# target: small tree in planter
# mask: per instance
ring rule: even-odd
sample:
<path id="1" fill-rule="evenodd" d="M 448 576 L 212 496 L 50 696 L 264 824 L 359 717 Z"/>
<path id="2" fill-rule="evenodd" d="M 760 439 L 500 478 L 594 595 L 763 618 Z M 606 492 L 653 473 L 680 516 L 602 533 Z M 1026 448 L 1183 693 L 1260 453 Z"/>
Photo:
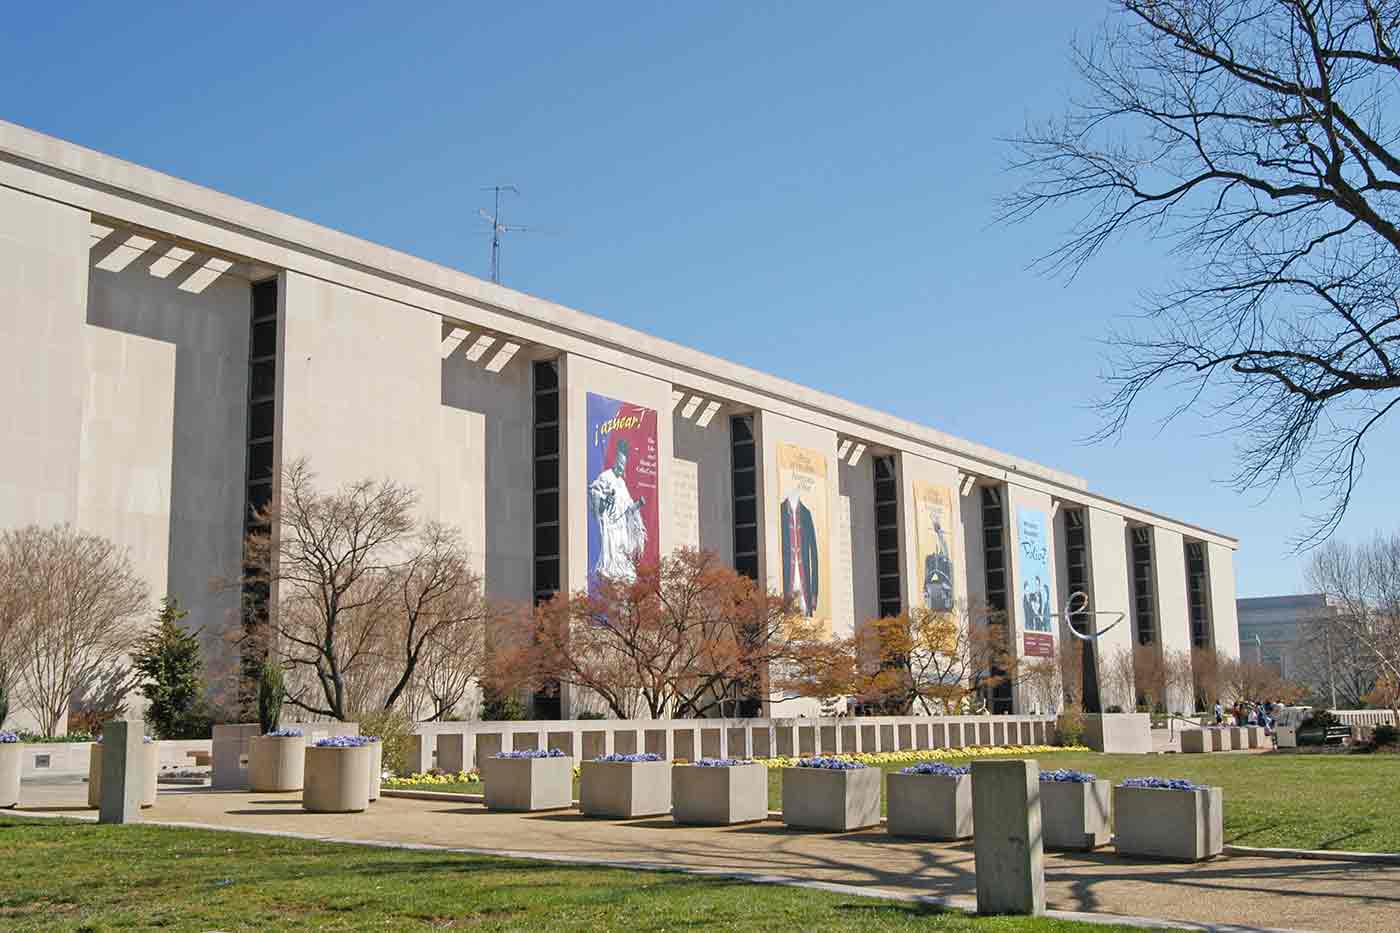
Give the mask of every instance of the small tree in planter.
<path id="1" fill-rule="evenodd" d="M 699 825 L 728 825 L 765 820 L 768 814 L 768 772 L 764 765 L 750 760 L 702 758 L 690 765 L 678 766 L 672 769 L 673 795 L 673 818 L 676 823 Z"/>
<path id="2" fill-rule="evenodd" d="M 626 755 L 612 754 L 582 763 L 580 781 L 580 806 L 585 815 L 619 819 L 626 819 L 670 813 L 672 802 L 671 763 L 652 753 Z"/>
<path id="3" fill-rule="evenodd" d="M 893 835 L 949 841 L 970 838 L 974 831 L 970 768 L 952 766 L 939 762 L 923 762 L 887 775 L 888 831 Z"/>
<path id="4" fill-rule="evenodd" d="M 839 758 L 818 757 L 800 760 L 795 767 L 783 768 L 783 821 L 790 827 L 840 832 L 877 825 L 880 819 L 881 785 L 881 770 L 856 762 Z"/>
<path id="5" fill-rule="evenodd" d="M 1107 843 L 1111 835 L 1110 825 L 1111 785 L 1109 781 L 1096 779 L 1096 775 L 1067 769 L 1040 772 L 1040 784 L 1043 845 L 1048 848 L 1090 850 Z"/>
<path id="6" fill-rule="evenodd" d="M 518 812 L 530 812 L 568 808 L 573 805 L 573 759 L 557 748 L 545 750 L 504 751 L 481 761 L 481 774 L 485 787 L 485 803 L 488 809 Z"/>
<path id="7" fill-rule="evenodd" d="M 1184 779 L 1130 778 L 1113 789 L 1113 806 L 1115 822 L 1114 843 L 1119 854 L 1185 861 L 1208 859 L 1221 853 L 1223 845 L 1223 794 L 1220 788 L 1194 784 Z"/>

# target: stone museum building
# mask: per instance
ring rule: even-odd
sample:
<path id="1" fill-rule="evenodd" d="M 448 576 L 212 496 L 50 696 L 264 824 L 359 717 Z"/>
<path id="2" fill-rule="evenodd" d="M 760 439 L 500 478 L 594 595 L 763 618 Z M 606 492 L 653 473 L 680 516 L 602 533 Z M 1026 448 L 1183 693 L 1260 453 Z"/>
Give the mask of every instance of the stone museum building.
<path id="1" fill-rule="evenodd" d="M 1074 591 L 1087 593 L 1099 626 L 1124 618 L 1087 650 L 1100 661 L 1140 643 L 1170 652 L 1210 646 L 1233 657 L 1239 654 L 1233 562 L 1235 538 L 1096 494 L 1084 479 L 393 250 L 0 121 L 0 318 L 6 415 L 0 422 L 0 527 L 66 522 L 123 544 L 155 594 L 177 596 L 214 651 L 225 650 L 217 632 L 238 625 L 238 595 L 211 587 L 211 579 L 236 577 L 249 510 L 276 496 L 280 465 L 306 457 L 323 486 L 386 476 L 417 488 L 424 514 L 462 529 L 493 597 L 522 601 L 585 586 L 592 572 L 630 573 L 633 559 L 687 546 L 712 550 L 838 633 L 902 608 L 986 604 L 1007 614 L 1019 654 L 1049 657 L 1065 637 L 1063 603 Z M 797 700 L 770 703 L 768 713 L 816 712 Z M 993 702 L 1000 711 L 1027 704 L 1009 692 Z M 1099 704 L 1133 704 L 1105 687 Z"/>

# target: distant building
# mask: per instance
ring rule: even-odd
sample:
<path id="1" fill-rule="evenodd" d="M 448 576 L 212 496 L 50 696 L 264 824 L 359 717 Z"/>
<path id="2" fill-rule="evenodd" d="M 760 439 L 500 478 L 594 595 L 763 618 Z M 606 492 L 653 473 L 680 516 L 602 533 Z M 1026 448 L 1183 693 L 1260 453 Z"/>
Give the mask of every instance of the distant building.
<path id="1" fill-rule="evenodd" d="M 1335 615 L 1336 610 L 1322 593 L 1236 599 L 1240 644 L 1240 658 L 1245 661 L 1255 661 L 1274 666 L 1285 679 L 1297 679 L 1301 676 L 1303 647 L 1299 644 L 1309 623 L 1324 621 Z"/>

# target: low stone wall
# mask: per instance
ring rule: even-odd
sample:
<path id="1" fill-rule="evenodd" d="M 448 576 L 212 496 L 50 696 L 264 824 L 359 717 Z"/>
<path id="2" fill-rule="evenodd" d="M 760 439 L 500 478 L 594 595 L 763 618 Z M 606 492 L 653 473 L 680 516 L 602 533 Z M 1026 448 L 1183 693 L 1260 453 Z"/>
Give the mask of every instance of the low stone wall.
<path id="1" fill-rule="evenodd" d="M 1332 710 L 1331 713 L 1337 718 L 1340 723 L 1351 726 L 1396 725 L 1394 712 L 1387 710 Z"/>
<path id="2" fill-rule="evenodd" d="M 1046 716 L 906 717 L 759 719 L 595 720 L 419 723 L 408 767 L 411 772 L 470 770 L 478 761 L 503 750 L 558 748 L 570 756 L 586 760 L 606 754 L 652 752 L 668 759 L 695 760 L 702 757 L 756 758 L 967 747 L 1052 744 L 1055 740 L 1055 718 Z"/>
<path id="3" fill-rule="evenodd" d="M 23 743 L 22 748 L 21 779 L 28 780 L 55 777 L 87 776 L 92 744 L 88 742 L 69 742 L 65 743 Z M 158 743 L 161 770 L 184 768 L 192 766 L 196 763 L 190 752 L 211 753 L 212 740 L 165 740 Z"/>

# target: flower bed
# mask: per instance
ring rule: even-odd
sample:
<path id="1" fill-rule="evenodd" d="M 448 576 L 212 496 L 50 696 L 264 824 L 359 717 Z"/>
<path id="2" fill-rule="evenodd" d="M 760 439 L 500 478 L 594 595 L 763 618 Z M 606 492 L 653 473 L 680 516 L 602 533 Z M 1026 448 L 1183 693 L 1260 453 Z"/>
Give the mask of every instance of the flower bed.
<path id="1" fill-rule="evenodd" d="M 970 767 L 949 765 L 942 762 L 923 762 L 887 775 L 887 829 L 891 835 L 948 841 L 969 838 L 974 830 Z"/>
<path id="2" fill-rule="evenodd" d="M 485 804 L 489 809 L 518 812 L 532 812 L 572 807 L 573 760 L 558 749 L 501 752 L 483 761 L 481 774 L 484 782 Z"/>
<path id="3" fill-rule="evenodd" d="M 1091 850 L 1107 843 L 1111 836 L 1111 785 L 1109 781 L 1097 779 L 1096 775 L 1071 769 L 1040 771 L 1040 796 L 1043 845 L 1049 849 Z"/>
<path id="4" fill-rule="evenodd" d="M 672 768 L 673 800 L 672 814 L 675 823 L 701 825 L 730 825 L 765 820 L 768 814 L 768 770 L 752 760 L 703 758 L 693 764 Z"/>
<path id="5" fill-rule="evenodd" d="M 12 732 L 0 731 L 0 808 L 8 808 L 16 806 L 19 801 L 22 760 L 22 746 L 18 735 Z"/>
<path id="6" fill-rule="evenodd" d="M 321 739 L 305 749 L 303 807 L 310 812 L 341 813 L 363 811 L 368 807 L 371 775 L 377 743 L 364 736 L 336 736 Z"/>
<path id="7" fill-rule="evenodd" d="M 905 765 L 929 761 L 960 761 L 988 757 L 1022 757 L 1041 753 L 1064 752 L 1088 752 L 1092 750 L 1084 746 L 1037 746 L 986 746 L 861 753 L 844 753 L 822 757 L 856 762 L 873 766 L 896 764 Z M 781 756 L 760 760 L 771 769 L 793 768 L 801 758 L 793 756 Z"/>
<path id="8" fill-rule="evenodd" d="M 1213 857 L 1223 850 L 1223 796 L 1220 788 L 1194 784 L 1187 779 L 1128 778 L 1113 789 L 1113 806 L 1115 817 L 1114 843 L 1119 854 L 1184 861 L 1194 861 Z"/>
<path id="9" fill-rule="evenodd" d="M 428 790 L 438 787 L 476 783 L 481 782 L 480 769 L 474 768 L 467 771 L 451 772 L 432 771 L 415 773 L 407 776 L 392 777 L 383 782 L 384 789 L 421 789 Z"/>
<path id="10" fill-rule="evenodd" d="M 606 755 L 582 764 L 580 783 L 580 806 L 585 815 L 600 817 L 624 819 L 670 813 L 672 800 L 672 764 L 653 753 L 625 755 Z"/>
<path id="11" fill-rule="evenodd" d="M 783 770 L 783 820 L 789 827 L 841 832 L 879 824 L 880 818 L 881 786 L 882 771 L 862 763 L 841 758 L 826 757 L 803 759 Z"/>

